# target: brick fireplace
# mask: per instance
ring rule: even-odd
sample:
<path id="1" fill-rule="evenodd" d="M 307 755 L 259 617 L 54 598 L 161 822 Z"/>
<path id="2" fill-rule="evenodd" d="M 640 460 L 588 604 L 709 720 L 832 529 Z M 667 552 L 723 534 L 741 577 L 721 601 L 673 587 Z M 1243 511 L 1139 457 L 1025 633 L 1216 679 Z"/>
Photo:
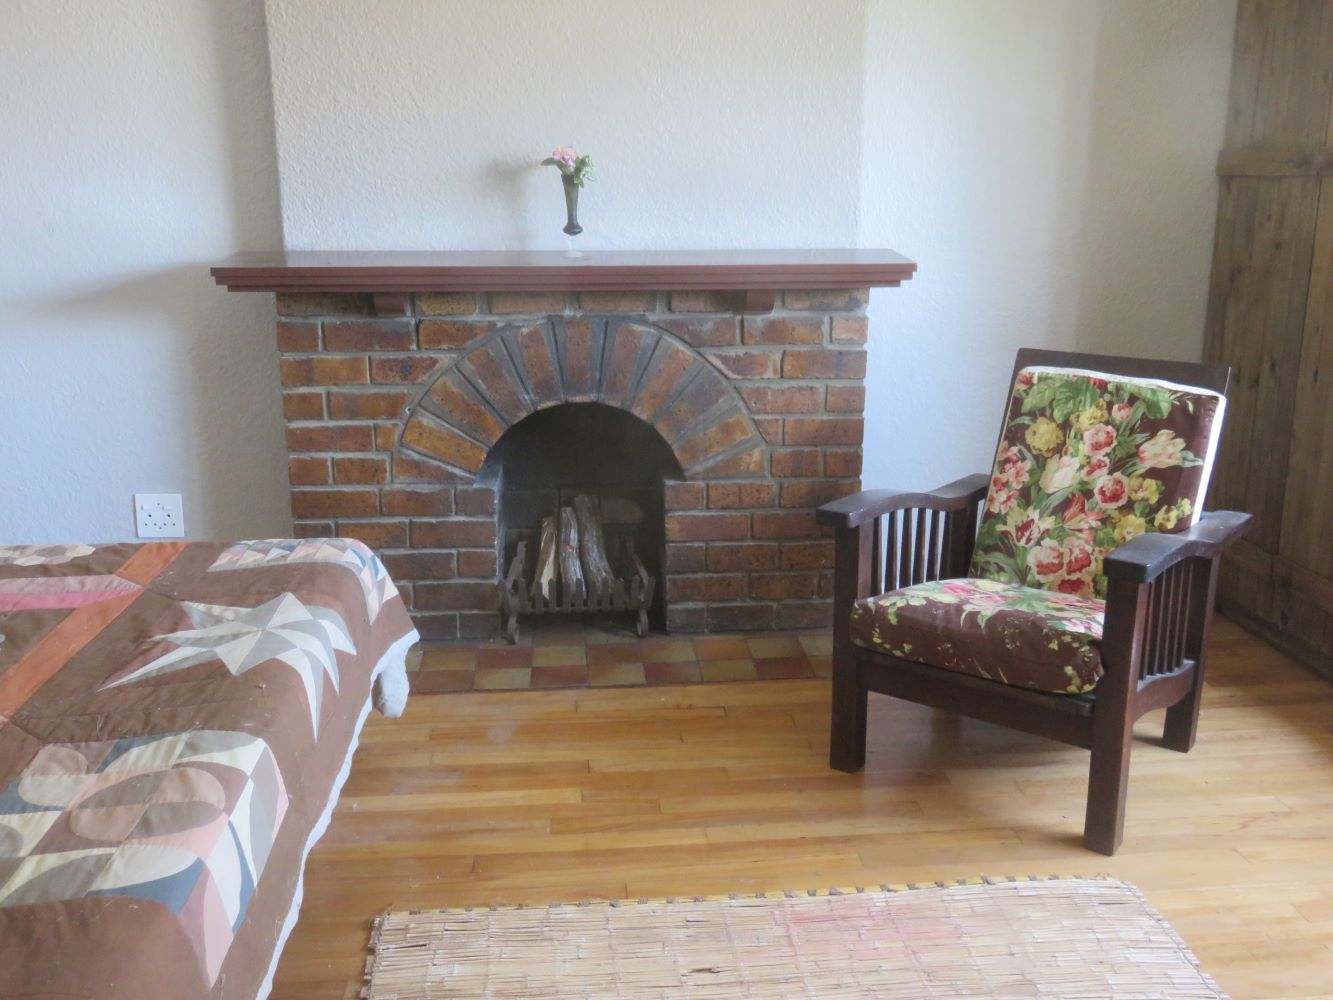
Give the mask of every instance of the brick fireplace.
<path id="1" fill-rule="evenodd" d="M 830 252 L 796 253 L 782 266 L 762 255 L 700 271 L 698 262 L 595 260 L 574 265 L 556 255 L 492 255 L 485 272 L 454 259 L 415 269 L 383 255 L 351 275 L 344 255 L 319 255 L 302 269 L 299 255 L 230 261 L 213 272 L 228 288 L 277 291 L 277 330 L 295 533 L 360 538 L 379 551 L 402 590 L 424 638 L 491 636 L 499 630 L 497 579 L 513 555 L 517 521 L 500 531 L 502 506 L 526 510 L 545 488 L 538 471 L 508 473 L 524 492 L 498 503 L 502 459 L 571 444 L 579 468 L 601 454 L 612 471 L 642 456 L 660 456 L 623 489 L 625 506 L 650 522 L 638 528 L 647 561 L 662 581 L 653 620 L 671 632 L 826 626 L 831 614 L 832 544 L 813 520 L 815 506 L 860 488 L 868 287 L 903 281 L 915 266 L 892 254 L 861 265 Z"/>

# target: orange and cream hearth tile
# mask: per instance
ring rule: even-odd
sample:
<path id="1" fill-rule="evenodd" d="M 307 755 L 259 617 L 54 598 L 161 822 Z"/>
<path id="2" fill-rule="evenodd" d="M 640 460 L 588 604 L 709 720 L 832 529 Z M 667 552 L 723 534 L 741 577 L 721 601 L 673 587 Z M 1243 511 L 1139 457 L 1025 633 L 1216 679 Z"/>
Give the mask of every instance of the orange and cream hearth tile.
<path id="1" fill-rule="evenodd" d="M 747 633 L 699 636 L 654 635 L 640 640 L 623 629 L 592 623 L 561 622 L 525 629 L 517 645 L 500 640 L 422 644 L 408 661 L 414 694 L 440 694 L 473 691 L 536 690 L 680 685 L 829 677 L 831 670 L 831 635 L 826 631 Z"/>

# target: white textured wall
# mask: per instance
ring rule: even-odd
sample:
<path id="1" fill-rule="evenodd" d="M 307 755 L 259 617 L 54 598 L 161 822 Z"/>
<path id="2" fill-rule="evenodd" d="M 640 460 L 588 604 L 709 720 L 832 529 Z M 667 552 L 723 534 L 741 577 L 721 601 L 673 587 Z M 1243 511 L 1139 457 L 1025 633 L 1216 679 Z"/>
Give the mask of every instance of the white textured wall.
<path id="1" fill-rule="evenodd" d="M 580 198 L 584 240 L 598 248 L 834 246 L 855 244 L 858 219 L 861 63 L 865 8 L 859 0 L 404 0 L 268 0 L 284 225 L 292 249 L 536 249 L 563 246 L 564 205 L 556 170 L 536 165 L 555 145 L 570 143 L 593 154 L 600 174 Z"/>
<path id="2" fill-rule="evenodd" d="M 5 0 L 0 6 L 0 391 L 0 542 L 112 540 L 133 536 L 132 494 L 137 491 L 183 492 L 187 527 L 192 537 L 278 533 L 289 526 L 271 299 L 224 293 L 211 284 L 208 265 L 239 247 L 276 247 L 280 242 L 262 8 L 258 0 Z"/>
<path id="3" fill-rule="evenodd" d="M 865 481 L 871 485 L 928 488 L 990 466 L 1015 350 L 1022 345 L 1185 359 L 1200 357 L 1217 195 L 1214 165 L 1222 143 L 1235 5 L 1231 0 L 1010 0 L 986 3 L 975 0 L 869 0 L 863 131 L 861 242 L 865 246 L 890 245 L 917 259 L 922 267 L 910 284 L 872 294 Z"/>
<path id="4" fill-rule="evenodd" d="M 1222 137 L 1234 4 L 1229 0 L 824 0 L 268 0 L 269 46 L 260 0 L 3 0 L 0 73 L 0 350 L 4 379 L 0 403 L 0 535 L 6 542 L 129 537 L 133 491 L 183 491 L 191 536 L 256 535 L 284 530 L 288 520 L 270 300 L 216 290 L 206 267 L 237 248 L 296 248 L 483 248 L 560 246 L 563 209 L 554 173 L 533 163 L 560 142 L 592 151 L 601 167 L 580 208 L 589 247 L 893 246 L 922 262 L 915 281 L 873 295 L 866 483 L 925 487 L 987 464 L 1013 349 L 1026 343 L 1191 357 L 1199 352 L 1216 195 L 1212 165 Z"/>

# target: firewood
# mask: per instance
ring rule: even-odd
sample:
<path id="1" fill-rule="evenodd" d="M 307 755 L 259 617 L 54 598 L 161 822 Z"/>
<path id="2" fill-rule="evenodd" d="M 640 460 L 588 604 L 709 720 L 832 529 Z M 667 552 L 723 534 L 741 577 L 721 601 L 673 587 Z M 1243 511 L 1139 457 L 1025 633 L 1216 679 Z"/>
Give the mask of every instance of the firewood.
<path id="1" fill-rule="evenodd" d="M 543 518 L 541 522 L 537 565 L 532 588 L 533 595 L 549 596 L 554 600 L 554 585 L 558 577 L 557 543 L 558 539 L 557 515 L 552 514 Z"/>
<path id="2" fill-rule="evenodd" d="M 595 594 L 609 594 L 614 581 L 614 575 L 606 555 L 604 534 L 599 511 L 599 503 L 595 496 L 584 494 L 575 497 L 573 504 L 578 524 L 579 540 L 583 566 L 590 590 Z"/>
<path id="3" fill-rule="evenodd" d="M 570 507 L 562 507 L 559 511 L 559 567 L 564 603 L 569 604 L 570 600 L 581 601 L 586 592 L 586 588 L 581 563 L 578 524 L 574 509 Z"/>

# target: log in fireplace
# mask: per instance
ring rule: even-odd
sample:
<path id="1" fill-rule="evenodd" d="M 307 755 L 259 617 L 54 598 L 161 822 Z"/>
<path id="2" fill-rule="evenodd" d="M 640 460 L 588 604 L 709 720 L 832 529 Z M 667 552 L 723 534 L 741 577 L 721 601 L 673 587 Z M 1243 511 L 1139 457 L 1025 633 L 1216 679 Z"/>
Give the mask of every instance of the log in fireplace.
<path id="1" fill-rule="evenodd" d="M 868 289 L 909 279 L 916 265 L 887 250 L 593 254 L 577 263 L 557 254 L 242 254 L 212 270 L 229 289 L 275 292 L 295 532 L 361 538 L 384 556 L 425 638 L 492 635 L 502 626 L 502 602 L 518 580 L 532 612 L 542 520 L 584 496 L 594 498 L 614 573 L 624 582 L 624 596 L 592 591 L 593 602 L 636 614 L 667 630 L 698 631 L 825 625 L 831 614 L 832 543 L 813 520 L 815 506 L 860 487 Z M 560 611 L 591 598 L 587 586 L 577 595 L 555 591 Z"/>

